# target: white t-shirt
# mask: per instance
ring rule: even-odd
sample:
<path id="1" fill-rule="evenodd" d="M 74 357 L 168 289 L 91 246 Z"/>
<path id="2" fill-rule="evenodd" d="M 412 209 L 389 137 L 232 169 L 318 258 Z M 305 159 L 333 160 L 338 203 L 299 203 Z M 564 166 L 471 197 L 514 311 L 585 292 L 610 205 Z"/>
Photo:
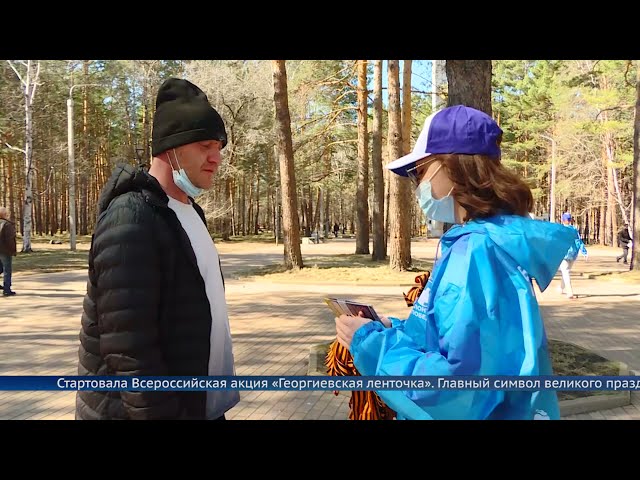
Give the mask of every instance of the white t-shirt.
<path id="1" fill-rule="evenodd" d="M 234 361 L 227 308 L 217 249 L 205 225 L 191 204 L 184 204 L 170 197 L 168 205 L 176 214 L 190 241 L 196 257 L 199 270 L 205 284 L 206 293 L 211 307 L 211 316 L 212 320 L 210 342 L 210 354 L 208 372 L 209 376 L 230 376 L 235 375 Z M 219 417 L 239 402 L 239 391 L 207 391 L 206 415 L 209 420 Z"/>

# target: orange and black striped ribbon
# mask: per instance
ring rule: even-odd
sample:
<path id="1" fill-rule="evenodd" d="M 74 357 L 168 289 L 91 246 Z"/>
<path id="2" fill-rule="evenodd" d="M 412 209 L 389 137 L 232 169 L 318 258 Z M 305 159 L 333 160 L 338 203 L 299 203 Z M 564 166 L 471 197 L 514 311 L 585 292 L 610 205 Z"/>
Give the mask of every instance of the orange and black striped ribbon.
<path id="1" fill-rule="evenodd" d="M 349 406 L 350 410 L 349 417 L 350 420 L 393 420 L 397 413 L 390 409 L 374 391 L 352 391 Z M 325 359 L 325 364 L 329 376 L 361 376 L 354 365 L 352 356 L 348 350 L 336 340 L 331 344 Z M 411 307 L 422 292 L 430 276 L 430 272 L 428 271 L 415 277 L 416 286 L 411 288 L 408 294 L 403 294 L 408 307 Z M 338 396 L 338 391 L 333 393 Z"/>
<path id="2" fill-rule="evenodd" d="M 411 288 L 407 294 L 403 294 L 406 302 L 407 306 L 412 307 L 424 289 L 430 277 L 430 272 L 428 271 L 424 273 L 415 277 L 415 282 L 417 285 Z"/>

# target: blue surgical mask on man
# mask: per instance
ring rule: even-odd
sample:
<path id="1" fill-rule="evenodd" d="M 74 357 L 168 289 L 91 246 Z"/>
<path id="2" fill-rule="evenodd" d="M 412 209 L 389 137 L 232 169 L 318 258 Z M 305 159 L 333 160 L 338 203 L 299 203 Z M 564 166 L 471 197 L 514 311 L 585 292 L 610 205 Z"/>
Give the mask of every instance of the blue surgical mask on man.
<path id="1" fill-rule="evenodd" d="M 169 162 L 172 169 L 173 179 L 176 186 L 181 189 L 184 193 L 193 198 L 204 193 L 205 189 L 197 187 L 191 182 L 183 168 L 180 167 L 175 149 L 173 149 L 174 156 L 177 164 L 180 170 L 174 170 L 168 154 Z"/>
<path id="2" fill-rule="evenodd" d="M 447 223 L 457 223 L 455 216 L 455 205 L 454 200 L 451 194 L 453 187 L 446 196 L 441 199 L 434 199 L 432 193 L 431 181 L 443 165 L 441 164 L 431 176 L 429 179 L 420 182 L 415 192 L 420 206 L 427 218 Z"/>

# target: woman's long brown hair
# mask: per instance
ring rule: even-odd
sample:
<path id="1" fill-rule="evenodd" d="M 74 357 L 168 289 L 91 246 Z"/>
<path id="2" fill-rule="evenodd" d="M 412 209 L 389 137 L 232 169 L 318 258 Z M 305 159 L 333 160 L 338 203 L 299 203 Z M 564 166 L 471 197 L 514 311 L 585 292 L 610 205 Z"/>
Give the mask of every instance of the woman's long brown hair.
<path id="1" fill-rule="evenodd" d="M 454 184 L 452 194 L 457 202 L 467 210 L 465 221 L 478 218 L 486 218 L 498 214 L 511 214 L 527 216 L 533 206 L 533 197 L 529 187 L 522 178 L 502 165 L 500 159 L 479 155 L 449 154 L 442 154 L 437 156 L 443 163 L 449 177 Z"/>

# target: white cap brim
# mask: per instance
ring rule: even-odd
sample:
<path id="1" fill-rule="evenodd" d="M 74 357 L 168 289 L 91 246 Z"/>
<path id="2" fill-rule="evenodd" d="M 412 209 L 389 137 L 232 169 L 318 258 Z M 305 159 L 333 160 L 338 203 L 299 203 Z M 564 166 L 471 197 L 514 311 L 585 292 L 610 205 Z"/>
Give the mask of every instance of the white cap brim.
<path id="1" fill-rule="evenodd" d="M 406 177 L 408 176 L 407 170 L 409 170 L 414 167 L 417 162 L 431 155 L 432 154 L 421 152 L 412 152 L 391 162 L 386 165 L 385 167 L 394 173 Z"/>

